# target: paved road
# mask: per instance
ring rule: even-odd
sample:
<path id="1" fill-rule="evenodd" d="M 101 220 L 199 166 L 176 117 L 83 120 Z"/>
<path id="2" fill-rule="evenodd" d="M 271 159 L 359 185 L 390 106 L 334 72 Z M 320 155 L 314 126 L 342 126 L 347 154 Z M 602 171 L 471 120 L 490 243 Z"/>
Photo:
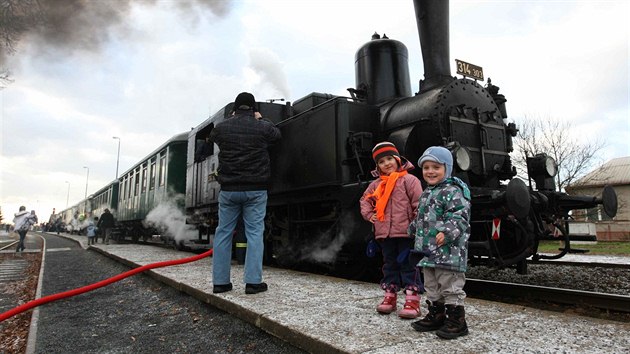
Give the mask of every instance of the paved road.
<path id="1" fill-rule="evenodd" d="M 247 323 L 143 275 L 136 275 L 102 288 L 70 298 L 40 306 L 35 353 L 252 353 L 301 353 L 301 351 Z M 75 242 L 50 235 L 45 235 L 48 251 L 46 255 L 42 297 L 91 284 L 130 269 L 95 252 L 83 249 Z"/>

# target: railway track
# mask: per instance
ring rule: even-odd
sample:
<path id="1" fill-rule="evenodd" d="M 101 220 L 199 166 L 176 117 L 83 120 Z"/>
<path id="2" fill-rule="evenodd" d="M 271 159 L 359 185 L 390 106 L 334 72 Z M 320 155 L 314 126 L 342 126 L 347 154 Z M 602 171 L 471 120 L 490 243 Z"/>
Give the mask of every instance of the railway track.
<path id="1" fill-rule="evenodd" d="M 560 260 L 556 261 L 534 261 L 528 260 L 528 264 L 536 264 L 548 266 L 555 266 L 555 265 L 559 266 L 564 265 L 564 266 L 587 267 L 614 268 L 623 269 L 630 269 L 630 264 L 613 263 L 595 262 L 587 262 L 565 261 Z"/>
<path id="2" fill-rule="evenodd" d="M 597 308 L 601 310 L 621 312 L 630 314 L 630 296 L 623 295 L 599 293 L 595 292 L 530 285 L 500 282 L 488 280 L 472 279 L 467 279 L 465 290 L 472 296 L 479 294 L 489 294 L 503 298 L 519 299 L 536 302 L 543 301 L 549 303 L 554 303 L 566 305 L 571 305 L 588 308 L 590 307 Z"/>
<path id="3" fill-rule="evenodd" d="M 13 241 L 8 244 L 1 247 L 0 246 L 0 251 L 2 251 L 10 249 L 16 245 L 19 241 Z"/>

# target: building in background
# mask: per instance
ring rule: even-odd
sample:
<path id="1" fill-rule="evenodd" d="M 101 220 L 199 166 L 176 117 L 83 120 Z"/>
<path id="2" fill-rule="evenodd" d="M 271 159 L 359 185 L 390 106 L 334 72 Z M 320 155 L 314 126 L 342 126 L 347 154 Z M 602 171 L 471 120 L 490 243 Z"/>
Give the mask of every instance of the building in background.
<path id="1" fill-rule="evenodd" d="M 601 196 L 602 190 L 605 185 L 609 185 L 613 187 L 617 193 L 618 203 L 618 209 L 617 214 L 612 220 L 604 213 L 602 204 L 592 209 L 573 210 L 572 215 L 576 221 L 584 221 L 596 224 L 597 234 L 598 241 L 630 241 L 630 156 L 626 157 L 616 158 L 609 161 L 586 175 L 572 184 L 566 187 L 566 192 L 571 195 L 590 195 Z"/>

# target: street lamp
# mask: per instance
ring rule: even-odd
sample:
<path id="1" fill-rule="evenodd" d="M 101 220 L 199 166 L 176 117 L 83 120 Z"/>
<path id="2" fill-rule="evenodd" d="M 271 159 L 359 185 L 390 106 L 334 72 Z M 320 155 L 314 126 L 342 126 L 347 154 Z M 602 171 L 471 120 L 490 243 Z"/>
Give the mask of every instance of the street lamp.
<path id="1" fill-rule="evenodd" d="M 86 169 L 87 169 L 86 181 L 85 196 L 84 198 L 85 200 L 84 214 L 87 216 L 87 192 L 88 188 L 89 172 L 89 167 L 85 166 L 82 167 Z"/>
<path id="2" fill-rule="evenodd" d="M 67 207 L 68 209 L 69 195 L 70 187 L 70 183 L 67 181 L 64 182 L 68 184 L 67 193 L 66 209 Z"/>
<path id="3" fill-rule="evenodd" d="M 120 137 L 118 137 L 114 136 L 113 139 L 117 139 L 118 141 L 118 150 L 117 155 L 116 172 L 116 179 L 118 179 L 118 171 L 119 165 L 120 147 L 120 141 L 121 141 Z"/>
<path id="4" fill-rule="evenodd" d="M 85 196 L 84 198 L 87 198 L 88 183 L 89 177 L 89 167 L 85 166 L 82 167 L 85 169 L 87 169 L 86 181 Z"/>

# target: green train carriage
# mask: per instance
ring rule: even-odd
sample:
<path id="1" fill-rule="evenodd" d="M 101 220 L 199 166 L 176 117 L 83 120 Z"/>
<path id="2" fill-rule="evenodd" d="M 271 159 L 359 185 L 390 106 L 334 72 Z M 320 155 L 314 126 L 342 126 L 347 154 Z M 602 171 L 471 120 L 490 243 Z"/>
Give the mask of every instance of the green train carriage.
<path id="1" fill-rule="evenodd" d="M 116 216 L 117 222 L 117 231 L 122 239 L 130 239 L 136 242 L 140 239 L 147 240 L 152 235 L 160 232 L 147 227 L 143 223 L 150 211 L 161 203 L 174 202 L 177 207 L 183 210 L 183 196 L 185 192 L 187 147 L 187 133 L 182 133 L 174 136 L 124 173 L 119 178 L 118 207 Z"/>
<path id="2" fill-rule="evenodd" d="M 117 217 L 118 202 L 119 192 L 119 181 L 115 180 L 106 186 L 100 189 L 94 193 L 89 196 L 89 202 L 91 214 L 90 217 L 99 217 L 103 214 L 105 209 L 109 209 L 112 214 Z"/>

